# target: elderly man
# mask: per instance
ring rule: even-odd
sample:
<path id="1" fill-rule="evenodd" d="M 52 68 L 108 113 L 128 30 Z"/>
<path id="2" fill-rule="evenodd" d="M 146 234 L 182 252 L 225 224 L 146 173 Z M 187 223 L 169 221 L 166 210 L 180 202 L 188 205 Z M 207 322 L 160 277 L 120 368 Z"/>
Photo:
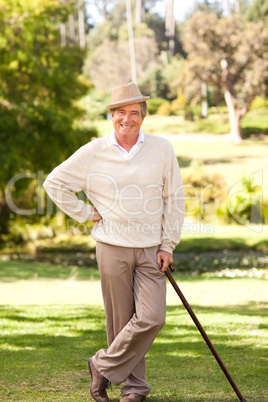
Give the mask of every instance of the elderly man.
<path id="1" fill-rule="evenodd" d="M 145 356 L 160 329 L 165 324 L 166 306 L 166 282 L 164 272 L 172 261 L 172 253 L 180 238 L 184 215 L 184 197 L 181 176 L 174 150 L 168 141 L 156 136 L 144 134 L 141 129 L 146 113 L 148 96 L 143 96 L 134 82 L 113 89 L 111 104 L 107 108 L 111 113 L 114 130 L 108 136 L 94 140 L 82 147 L 63 163 L 54 169 L 45 181 L 44 186 L 51 199 L 68 215 L 79 222 L 91 221 L 97 222 L 92 232 L 92 236 L 96 241 L 96 253 L 101 282 L 106 318 L 108 348 L 99 350 L 88 361 L 91 378 L 90 392 L 93 398 L 99 402 L 109 401 L 107 390 L 109 382 L 119 385 L 123 382 L 121 402 L 133 402 L 144 401 L 151 388 L 145 379 Z M 85 192 L 92 205 L 87 204 L 77 198 L 75 192 L 82 190 Z"/>

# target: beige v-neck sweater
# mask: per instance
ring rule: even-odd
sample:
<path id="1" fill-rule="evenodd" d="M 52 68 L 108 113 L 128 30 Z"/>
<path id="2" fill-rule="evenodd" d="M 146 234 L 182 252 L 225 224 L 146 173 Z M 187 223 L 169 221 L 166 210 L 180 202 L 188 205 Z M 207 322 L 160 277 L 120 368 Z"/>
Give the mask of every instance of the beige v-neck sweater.
<path id="1" fill-rule="evenodd" d="M 50 197 L 60 209 L 75 220 L 81 223 L 92 219 L 94 214 L 93 207 L 78 199 L 74 193 L 83 190 L 90 201 L 97 209 L 102 217 L 101 221 L 96 224 L 92 232 L 93 238 L 97 241 L 124 247 L 143 248 L 159 245 L 161 249 L 171 253 L 180 240 L 185 208 L 182 180 L 176 156 L 170 143 L 162 138 L 145 134 L 144 143 L 136 155 L 129 160 L 125 160 L 114 148 L 111 144 L 108 136 L 90 142 L 79 149 L 68 159 L 53 170 L 44 182 L 44 187 Z"/>

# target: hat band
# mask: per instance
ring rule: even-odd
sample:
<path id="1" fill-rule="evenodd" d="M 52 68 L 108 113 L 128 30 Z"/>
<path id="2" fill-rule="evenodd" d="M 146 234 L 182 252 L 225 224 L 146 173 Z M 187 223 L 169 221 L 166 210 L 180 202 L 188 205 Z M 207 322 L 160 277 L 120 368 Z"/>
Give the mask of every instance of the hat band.
<path id="1" fill-rule="evenodd" d="M 121 104 L 121 103 L 125 102 L 129 102 L 129 101 L 141 99 L 145 98 L 147 97 L 141 96 L 137 96 L 139 97 L 134 97 L 125 99 L 118 101 L 114 102 L 113 101 L 111 105 Z"/>

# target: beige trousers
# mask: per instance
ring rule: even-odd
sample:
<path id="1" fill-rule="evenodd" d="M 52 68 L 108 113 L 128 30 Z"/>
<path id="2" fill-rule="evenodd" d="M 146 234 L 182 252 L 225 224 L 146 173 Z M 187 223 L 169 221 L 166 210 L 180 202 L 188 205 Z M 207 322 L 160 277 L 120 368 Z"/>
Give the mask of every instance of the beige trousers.
<path id="1" fill-rule="evenodd" d="M 101 374 L 114 384 L 118 385 L 125 381 L 125 385 L 121 390 L 123 395 L 130 393 L 137 393 L 146 396 L 152 388 L 145 382 L 145 355 L 148 351 L 157 334 L 165 322 L 166 312 L 166 283 L 165 274 L 159 270 L 156 257 L 159 246 L 147 248 L 130 248 L 114 246 L 102 243 L 97 243 L 97 260 L 100 273 L 106 320 L 106 325 L 108 345 L 108 349 L 100 349 L 93 358 L 93 364 Z"/>

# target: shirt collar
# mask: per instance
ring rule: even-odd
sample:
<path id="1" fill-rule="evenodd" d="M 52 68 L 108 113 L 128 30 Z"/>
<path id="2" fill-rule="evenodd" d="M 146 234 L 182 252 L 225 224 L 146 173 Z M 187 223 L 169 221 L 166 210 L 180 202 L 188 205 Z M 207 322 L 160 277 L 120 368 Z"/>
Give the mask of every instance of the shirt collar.
<path id="1" fill-rule="evenodd" d="M 109 137 L 112 145 L 115 146 L 120 146 L 117 141 L 116 137 L 116 133 L 114 129 L 110 134 Z M 139 143 L 143 143 L 144 141 L 144 134 L 142 130 L 139 130 L 139 135 L 137 140 L 135 144 L 133 145 L 138 145 Z"/>

